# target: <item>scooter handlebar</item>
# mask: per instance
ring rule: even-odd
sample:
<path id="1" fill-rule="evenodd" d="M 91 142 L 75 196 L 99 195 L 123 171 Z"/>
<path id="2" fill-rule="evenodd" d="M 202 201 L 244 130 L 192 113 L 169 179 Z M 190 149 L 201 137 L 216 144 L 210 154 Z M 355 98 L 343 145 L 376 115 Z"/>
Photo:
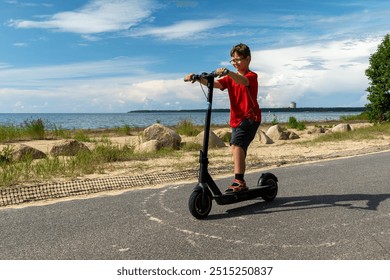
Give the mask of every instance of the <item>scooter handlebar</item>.
<path id="1" fill-rule="evenodd" d="M 184 79 L 185 82 L 193 82 L 198 81 L 202 78 L 206 78 L 210 76 L 215 77 L 217 77 L 222 76 L 216 71 L 211 71 L 213 72 L 209 73 L 204 72 L 200 74 L 192 74 L 190 78 L 189 76 L 189 79 Z M 224 73 L 222 73 L 222 75 L 227 75 Z"/>

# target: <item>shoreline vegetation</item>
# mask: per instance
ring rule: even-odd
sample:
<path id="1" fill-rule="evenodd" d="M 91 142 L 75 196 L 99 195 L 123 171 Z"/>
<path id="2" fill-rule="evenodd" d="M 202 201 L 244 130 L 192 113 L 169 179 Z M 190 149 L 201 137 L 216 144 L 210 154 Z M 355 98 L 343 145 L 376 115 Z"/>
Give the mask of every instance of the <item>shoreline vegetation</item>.
<path id="1" fill-rule="evenodd" d="M 297 112 L 363 112 L 367 109 L 364 107 L 298 107 L 294 108 L 286 107 L 281 107 L 279 108 L 261 108 L 262 112 L 272 112 L 270 113 L 279 112 L 292 112 L 290 113 Z M 182 110 L 136 110 L 128 111 L 129 114 L 134 113 L 155 113 L 162 112 L 160 113 L 181 112 L 206 112 L 206 109 L 184 109 Z M 213 112 L 230 112 L 230 109 L 217 109 L 213 108 Z"/>
<path id="2" fill-rule="evenodd" d="M 180 150 L 165 149 L 152 153 L 137 153 L 136 148 L 142 141 L 142 129 L 125 126 L 108 129 L 68 130 L 57 128 L 46 130 L 43 120 L 26 120 L 22 126 L 0 126 L 0 188 L 14 187 L 86 178 L 94 178 L 102 176 L 119 176 L 125 174 L 144 174 L 150 172 L 164 172 L 191 169 L 196 169 L 198 165 L 198 156 L 201 146 L 188 141 L 203 130 L 203 126 L 195 125 L 189 121 L 183 120 L 171 128 L 180 134 L 183 140 Z M 390 128 L 390 123 L 374 125 L 369 124 L 364 113 L 357 115 L 341 117 L 339 121 L 311 122 L 298 122 L 292 117 L 288 123 L 280 124 L 283 128 L 296 131 L 302 138 L 295 140 L 281 141 L 271 145 L 256 143 L 248 156 L 248 165 L 255 166 L 260 163 L 291 162 L 304 156 L 320 158 L 321 154 L 328 153 L 337 150 L 344 151 L 349 149 L 354 145 L 356 149 L 380 145 L 389 150 Z M 58 156 L 35 160 L 27 157 L 20 161 L 13 161 L 11 156 L 15 145 L 24 144 L 36 147 L 47 152 L 50 146 L 65 139 L 74 139 L 82 142 L 92 149 L 89 153 L 81 152 L 72 157 Z M 210 157 L 212 166 L 225 165 L 231 165 L 230 148 L 212 149 Z M 340 123 L 349 123 L 356 124 L 352 131 L 343 133 L 327 133 L 315 135 L 309 132 L 316 128 L 330 128 Z M 263 132 L 274 123 L 260 125 Z M 229 128 L 225 125 L 211 127 L 213 129 Z"/>

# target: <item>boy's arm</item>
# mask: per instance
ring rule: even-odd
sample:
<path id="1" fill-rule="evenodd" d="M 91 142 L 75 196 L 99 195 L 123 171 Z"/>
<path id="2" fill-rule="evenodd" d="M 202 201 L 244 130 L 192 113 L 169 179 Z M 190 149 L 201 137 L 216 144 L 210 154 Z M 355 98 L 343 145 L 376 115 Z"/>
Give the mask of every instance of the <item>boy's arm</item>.
<path id="1" fill-rule="evenodd" d="M 250 84 L 248 78 L 237 73 L 233 72 L 228 71 L 230 72 L 227 75 L 231 77 L 236 83 L 246 86 L 250 86 L 248 85 Z"/>
<path id="2" fill-rule="evenodd" d="M 214 83 L 214 88 L 222 89 L 224 87 L 217 81 L 219 80 L 215 80 Z"/>
<path id="3" fill-rule="evenodd" d="M 224 87 L 217 81 L 219 80 L 214 80 L 214 88 L 222 89 Z M 199 81 L 199 82 L 203 84 L 203 85 L 207 85 L 207 80 L 203 78 Z"/>
<path id="4" fill-rule="evenodd" d="M 232 72 L 225 68 L 219 68 L 215 71 L 218 73 L 218 72 L 222 74 L 223 73 L 227 73 L 224 75 L 227 75 L 231 77 L 236 83 L 246 86 L 250 86 L 248 85 L 250 84 L 248 78 L 237 73 L 233 72 Z"/>

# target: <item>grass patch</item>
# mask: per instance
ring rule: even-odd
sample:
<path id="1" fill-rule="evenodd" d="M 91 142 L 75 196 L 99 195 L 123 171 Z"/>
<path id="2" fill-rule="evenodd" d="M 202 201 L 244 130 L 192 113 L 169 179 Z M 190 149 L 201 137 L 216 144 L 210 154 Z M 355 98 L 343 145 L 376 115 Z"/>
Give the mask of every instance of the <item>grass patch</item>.
<path id="1" fill-rule="evenodd" d="M 0 125 L 0 143 L 14 142 L 24 140 L 60 139 L 67 139 L 71 138 L 85 142 L 92 142 L 91 137 L 97 134 L 101 136 L 101 131 L 77 129 L 70 130 L 66 130 L 53 124 L 48 123 L 39 118 L 35 120 L 36 119 L 25 120 L 20 126 L 8 125 Z M 125 125 L 123 126 L 105 130 L 105 132 L 113 136 L 118 136 L 131 135 L 135 131 L 139 131 L 139 129 Z"/>
<path id="2" fill-rule="evenodd" d="M 138 161 L 147 160 L 155 158 L 179 157 L 183 154 L 172 149 L 165 148 L 155 153 L 134 153 L 134 147 L 127 145 L 122 146 L 111 143 L 108 138 L 103 137 L 96 145 L 92 151 L 82 151 L 72 157 L 48 157 L 44 159 L 34 160 L 28 157 L 18 162 L 11 162 L 11 156 L 12 150 L 9 146 L 5 146 L 0 152 L 0 187 L 5 187 L 25 183 L 42 182 L 42 180 L 49 180 L 55 178 L 73 178 L 84 175 L 96 173 L 103 173 L 108 164 L 116 162 L 129 161 Z"/>
<path id="3" fill-rule="evenodd" d="M 92 142 L 92 141 L 89 135 L 82 130 L 77 130 L 72 138 L 74 138 L 76 140 L 83 142 Z"/>
<path id="4" fill-rule="evenodd" d="M 13 149 L 12 148 L 10 145 L 6 145 L 8 146 L 4 146 L 0 152 L 0 164 L 5 164 L 11 162 Z"/>
<path id="5" fill-rule="evenodd" d="M 19 126 L 0 126 L 0 143 L 6 143 L 42 139 L 67 139 L 71 138 L 84 142 L 95 142 L 95 148 L 89 152 L 80 152 L 76 155 L 72 157 L 48 157 L 44 159 L 37 160 L 33 160 L 29 157 L 17 162 L 12 162 L 12 149 L 10 145 L 4 146 L 0 151 L 0 187 L 5 187 L 25 183 L 29 183 L 47 181 L 54 178 L 73 178 L 84 175 L 95 173 L 102 173 L 108 167 L 110 163 L 129 161 L 141 161 L 155 158 L 180 157 L 186 152 L 200 150 L 200 145 L 192 144 L 183 145 L 181 152 L 166 148 L 154 153 L 138 153 L 134 152 L 134 147 L 127 145 L 120 146 L 112 143 L 109 137 L 116 136 L 130 135 L 135 130 L 139 131 L 139 129 L 126 126 L 113 128 L 102 131 L 88 130 L 65 130 L 54 125 L 46 126 L 42 120 L 28 120 Z M 185 135 L 197 135 L 199 132 L 198 128 L 190 121 L 181 121 L 177 127 L 178 131 Z"/>
<path id="6" fill-rule="evenodd" d="M 202 150 L 202 145 L 197 143 L 191 142 L 187 143 L 183 143 L 185 144 L 181 145 L 181 150 L 186 151 L 198 151 Z"/>
<path id="7" fill-rule="evenodd" d="M 340 120 L 345 121 L 368 121 L 369 119 L 368 114 L 369 113 L 365 111 L 357 115 L 341 116 L 340 115 Z"/>
<path id="8" fill-rule="evenodd" d="M 179 122 L 176 127 L 176 132 L 181 135 L 190 136 L 195 136 L 199 134 L 201 130 L 195 124 L 189 120 L 183 120 Z"/>
<path id="9" fill-rule="evenodd" d="M 371 139 L 378 139 L 383 138 L 390 135 L 390 123 L 384 123 L 376 125 L 357 129 L 347 132 L 341 132 L 325 134 L 320 136 L 315 139 L 306 142 L 306 143 L 310 142 L 315 144 L 324 142 L 345 141 L 351 140 L 354 141 L 361 141 Z"/>
<path id="10" fill-rule="evenodd" d="M 40 119 L 34 120 L 25 120 L 23 124 L 19 126 L 14 126 L 12 125 L 8 126 L 0 125 L 0 143 L 15 141 L 20 140 L 36 140 L 45 139 L 45 126 L 43 120 L 39 118 Z"/>

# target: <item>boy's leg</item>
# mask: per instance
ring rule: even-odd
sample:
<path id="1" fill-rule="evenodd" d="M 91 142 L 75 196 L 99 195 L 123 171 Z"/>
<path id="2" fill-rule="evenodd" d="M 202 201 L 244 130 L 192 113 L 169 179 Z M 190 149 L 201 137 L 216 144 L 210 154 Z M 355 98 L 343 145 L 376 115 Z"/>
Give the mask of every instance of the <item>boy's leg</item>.
<path id="1" fill-rule="evenodd" d="M 235 179 L 232 184 L 227 191 L 237 191 L 242 190 L 247 188 L 245 183 L 244 176 L 246 168 L 246 150 L 251 142 L 255 136 L 257 130 L 260 123 L 256 123 L 251 120 L 245 120 L 236 128 L 232 128 L 232 138 L 230 142 L 232 149 L 234 168 Z"/>
<path id="2" fill-rule="evenodd" d="M 239 146 L 233 144 L 232 147 L 232 151 L 234 164 L 234 168 L 235 178 L 232 184 L 226 191 L 227 192 L 234 192 L 242 190 L 247 189 L 246 184 L 244 179 L 244 175 L 246 166 L 245 162 L 246 154 L 243 148 Z"/>
<path id="3" fill-rule="evenodd" d="M 232 149 L 234 165 L 234 173 L 237 174 L 244 174 L 246 169 L 245 156 L 246 158 L 245 152 L 242 147 L 236 145 L 232 145 Z"/>

